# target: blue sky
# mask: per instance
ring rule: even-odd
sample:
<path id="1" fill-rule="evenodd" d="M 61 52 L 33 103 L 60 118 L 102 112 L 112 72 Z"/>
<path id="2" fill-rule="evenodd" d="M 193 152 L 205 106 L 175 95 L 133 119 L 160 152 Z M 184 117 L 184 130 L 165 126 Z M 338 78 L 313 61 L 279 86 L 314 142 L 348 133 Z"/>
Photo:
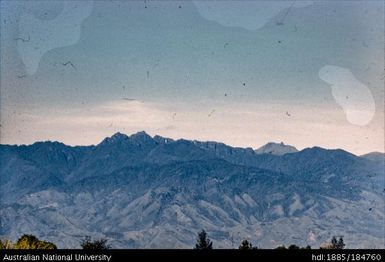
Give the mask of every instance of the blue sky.
<path id="1" fill-rule="evenodd" d="M 384 3 L 380 1 L 276 1 L 272 2 L 254 1 L 169 2 L 165 1 L 58 1 L 53 2 L 1 1 L 1 143 L 31 143 L 37 140 L 57 140 L 72 144 L 93 144 L 117 131 L 128 133 L 145 130 L 151 134 L 205 140 L 218 140 L 232 145 L 257 147 L 270 141 L 283 142 L 302 148 L 316 145 L 328 148 L 342 148 L 358 154 L 373 151 L 384 151 Z"/>

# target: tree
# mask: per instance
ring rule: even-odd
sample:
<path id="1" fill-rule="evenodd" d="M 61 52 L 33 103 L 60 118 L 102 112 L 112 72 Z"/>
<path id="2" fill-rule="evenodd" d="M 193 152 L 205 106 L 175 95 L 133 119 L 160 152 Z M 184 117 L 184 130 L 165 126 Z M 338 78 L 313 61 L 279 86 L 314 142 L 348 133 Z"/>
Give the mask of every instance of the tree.
<path id="1" fill-rule="evenodd" d="M 335 248 L 338 249 L 344 249 L 345 245 L 345 244 L 342 237 L 340 237 Z"/>
<path id="2" fill-rule="evenodd" d="M 288 249 L 284 246 L 286 245 L 280 245 L 282 246 L 277 246 L 275 249 L 279 250 Z"/>
<path id="3" fill-rule="evenodd" d="M 287 248 L 290 249 L 300 249 L 300 247 L 294 244 L 292 244 Z"/>
<path id="4" fill-rule="evenodd" d="M 331 244 L 334 250 L 335 248 L 336 250 L 336 248 L 338 244 L 338 242 L 335 236 L 333 236 L 331 240 Z"/>
<path id="5" fill-rule="evenodd" d="M 14 249 L 14 245 L 10 240 L 6 239 L 1 240 L 0 238 L 0 249 Z"/>
<path id="6" fill-rule="evenodd" d="M 247 240 L 246 239 L 242 241 L 240 247 L 239 245 L 239 250 L 249 250 L 253 249 L 253 247 L 251 243 Z"/>
<path id="7" fill-rule="evenodd" d="M 198 233 L 197 242 L 194 249 L 212 249 L 212 242 L 208 237 L 206 232 L 204 231 L 206 230 L 202 230 L 202 231 Z"/>
<path id="8" fill-rule="evenodd" d="M 110 245 L 107 244 L 107 241 L 109 240 L 105 239 L 95 240 L 93 241 L 90 236 L 86 236 L 81 242 L 81 245 L 82 249 L 89 250 L 103 250 L 110 249 Z"/>
<path id="9" fill-rule="evenodd" d="M 24 234 L 24 235 L 20 237 L 14 246 L 15 249 L 57 249 L 56 245 L 50 242 L 40 240 L 36 237 L 32 235 Z"/>
<path id="10" fill-rule="evenodd" d="M 343 238 L 341 236 L 337 241 L 337 239 L 334 235 L 331 240 L 331 243 L 332 249 L 344 249 L 345 245 Z"/>

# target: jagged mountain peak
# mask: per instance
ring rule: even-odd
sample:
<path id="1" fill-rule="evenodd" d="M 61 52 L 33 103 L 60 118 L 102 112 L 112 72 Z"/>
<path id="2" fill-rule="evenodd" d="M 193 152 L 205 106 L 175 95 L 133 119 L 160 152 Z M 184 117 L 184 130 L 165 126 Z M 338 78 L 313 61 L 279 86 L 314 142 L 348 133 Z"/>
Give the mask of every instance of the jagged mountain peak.
<path id="1" fill-rule="evenodd" d="M 153 138 L 144 131 L 140 131 L 129 136 L 125 134 L 118 132 L 113 135 L 110 137 L 105 138 L 100 144 L 102 145 L 120 143 L 125 142 L 144 143 L 148 142 L 152 142 L 154 141 Z"/>
<path id="2" fill-rule="evenodd" d="M 120 139 L 127 139 L 128 137 L 127 135 L 119 132 L 116 133 L 109 138 L 117 140 Z"/>
<path id="3" fill-rule="evenodd" d="M 110 137 L 106 137 L 99 145 L 104 145 L 117 143 L 123 141 L 128 140 L 129 137 L 126 135 L 119 132 L 117 132 Z"/>
<path id="4" fill-rule="evenodd" d="M 128 138 L 135 140 L 143 140 L 141 141 L 149 140 L 153 140 L 153 138 L 148 134 L 144 131 L 139 131 L 141 132 L 138 132 L 134 134 L 133 134 Z"/>

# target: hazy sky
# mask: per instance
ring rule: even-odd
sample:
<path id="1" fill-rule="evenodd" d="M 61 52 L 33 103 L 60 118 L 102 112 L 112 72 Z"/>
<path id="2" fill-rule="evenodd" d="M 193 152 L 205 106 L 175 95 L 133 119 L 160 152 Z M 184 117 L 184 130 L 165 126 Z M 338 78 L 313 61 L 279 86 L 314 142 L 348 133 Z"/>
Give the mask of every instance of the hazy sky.
<path id="1" fill-rule="evenodd" d="M 1 1 L 1 144 L 32 143 L 39 140 L 57 140 L 71 145 L 94 144 L 118 131 L 129 134 L 143 130 L 153 135 L 157 134 L 174 138 L 221 141 L 231 145 L 258 147 L 270 141 L 288 143 L 300 149 L 313 146 L 344 149 L 357 154 L 384 150 L 384 1 L 378 1 L 225 1 L 171 1 Z"/>

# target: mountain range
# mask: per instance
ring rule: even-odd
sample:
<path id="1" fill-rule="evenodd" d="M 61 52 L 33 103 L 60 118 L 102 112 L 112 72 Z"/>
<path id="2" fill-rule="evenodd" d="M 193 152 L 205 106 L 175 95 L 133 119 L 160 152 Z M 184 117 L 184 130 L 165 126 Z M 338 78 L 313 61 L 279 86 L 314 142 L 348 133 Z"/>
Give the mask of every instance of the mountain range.
<path id="1" fill-rule="evenodd" d="M 280 143 L 270 143 L 259 149 L 231 147 L 222 143 L 171 139 L 139 132 L 130 136 L 118 133 L 93 146 L 68 146 L 59 142 L 37 142 L 31 145 L 0 145 L 0 235 L 14 240 L 23 234 L 33 234 L 40 238 L 53 242 L 61 248 L 77 248 L 83 237 L 107 238 L 113 248 L 193 248 L 198 230 L 205 229 L 212 240 L 215 248 L 236 248 L 243 238 L 262 248 L 272 248 L 282 244 L 310 245 L 316 247 L 333 236 L 343 236 L 348 248 L 384 248 L 385 187 L 384 180 L 384 153 L 376 153 L 357 156 L 341 149 L 329 150 L 318 147 L 308 148 L 299 151 L 294 147 Z"/>

